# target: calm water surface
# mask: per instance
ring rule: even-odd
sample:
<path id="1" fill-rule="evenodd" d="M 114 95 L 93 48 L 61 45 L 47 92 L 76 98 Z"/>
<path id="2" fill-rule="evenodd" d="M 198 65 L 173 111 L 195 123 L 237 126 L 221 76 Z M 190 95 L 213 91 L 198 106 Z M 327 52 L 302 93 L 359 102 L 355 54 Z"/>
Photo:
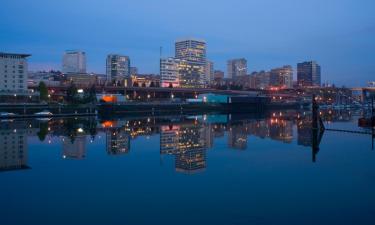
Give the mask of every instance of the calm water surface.
<path id="1" fill-rule="evenodd" d="M 375 224 L 375 152 L 372 148 L 371 135 L 329 131 L 312 133 L 310 113 L 299 111 L 275 111 L 262 116 L 248 115 L 205 115 L 125 118 L 108 120 L 71 118 L 46 121 L 35 120 L 19 121 L 1 121 L 0 126 L 0 224 L 199 224 Z M 372 132 L 356 125 L 361 112 L 339 111 L 325 111 L 321 113 L 327 128 Z"/>

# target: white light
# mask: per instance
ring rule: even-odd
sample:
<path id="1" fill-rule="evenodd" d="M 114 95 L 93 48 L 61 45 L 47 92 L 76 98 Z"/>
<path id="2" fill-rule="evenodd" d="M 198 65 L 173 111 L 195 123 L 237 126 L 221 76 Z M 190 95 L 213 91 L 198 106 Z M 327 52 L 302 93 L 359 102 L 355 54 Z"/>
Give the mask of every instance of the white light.
<path id="1" fill-rule="evenodd" d="M 82 128 L 78 128 L 77 130 L 79 133 L 83 133 L 84 131 Z"/>
<path id="2" fill-rule="evenodd" d="M 77 92 L 79 93 L 83 93 L 84 92 L 83 89 L 78 89 Z"/>

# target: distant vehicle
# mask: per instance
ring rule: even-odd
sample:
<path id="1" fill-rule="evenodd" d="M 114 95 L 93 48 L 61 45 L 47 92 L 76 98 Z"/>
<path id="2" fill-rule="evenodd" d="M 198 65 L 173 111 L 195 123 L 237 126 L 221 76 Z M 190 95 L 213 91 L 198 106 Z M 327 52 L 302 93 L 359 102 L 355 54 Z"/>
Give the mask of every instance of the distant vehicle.
<path id="1" fill-rule="evenodd" d="M 38 112 L 33 115 L 42 116 L 51 116 L 54 114 L 48 111 L 41 111 L 43 112 Z"/>
<path id="2" fill-rule="evenodd" d="M 13 122 L 15 120 L 13 119 L 4 119 L 0 120 L 0 122 Z"/>
<path id="3" fill-rule="evenodd" d="M 15 116 L 16 114 L 15 113 L 1 112 L 0 111 L 0 116 L 5 117 Z"/>

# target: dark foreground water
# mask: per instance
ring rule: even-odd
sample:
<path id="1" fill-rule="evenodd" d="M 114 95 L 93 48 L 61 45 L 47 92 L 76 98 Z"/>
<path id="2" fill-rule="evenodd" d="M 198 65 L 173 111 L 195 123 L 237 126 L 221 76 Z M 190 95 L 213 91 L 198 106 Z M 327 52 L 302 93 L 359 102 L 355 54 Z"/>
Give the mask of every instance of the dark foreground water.
<path id="1" fill-rule="evenodd" d="M 371 148 L 371 135 L 329 131 L 313 132 L 311 128 L 310 114 L 306 112 L 284 111 L 269 113 L 265 115 L 206 115 L 127 118 L 107 120 L 91 119 L 70 119 L 43 121 L 38 120 L 18 121 L 1 121 L 0 128 L 0 224 L 202 224 L 375 224 L 375 152 Z M 322 113 L 327 128 L 343 129 L 367 132 L 372 132 L 356 125 L 361 112 L 338 111 L 326 111 Z"/>

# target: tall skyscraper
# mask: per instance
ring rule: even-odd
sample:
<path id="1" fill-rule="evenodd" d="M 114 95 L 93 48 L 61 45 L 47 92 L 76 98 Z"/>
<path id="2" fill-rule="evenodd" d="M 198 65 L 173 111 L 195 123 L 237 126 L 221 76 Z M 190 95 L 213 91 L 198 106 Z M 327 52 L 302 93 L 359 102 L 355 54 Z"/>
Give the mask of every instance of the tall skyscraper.
<path id="1" fill-rule="evenodd" d="M 235 79 L 238 77 L 247 75 L 247 61 L 245 58 L 242 58 L 238 59 L 232 59 L 227 61 L 227 68 L 228 78 Z"/>
<path id="2" fill-rule="evenodd" d="M 297 81 L 298 85 L 303 87 L 310 86 L 321 86 L 321 69 L 320 65 L 318 65 L 316 61 L 311 61 L 307 62 L 299 63 L 297 65 Z"/>
<path id="3" fill-rule="evenodd" d="M 180 86 L 187 87 L 202 87 L 206 85 L 206 69 L 205 71 L 206 63 L 206 45 L 205 41 L 201 40 L 193 39 L 186 39 L 182 40 L 175 41 L 175 58 L 186 61 L 186 66 L 181 66 L 180 71 Z"/>
<path id="4" fill-rule="evenodd" d="M 25 54 L 18 54 L 4 53 L 0 52 L 0 91 L 19 92 L 23 92 L 27 91 L 27 73 L 28 69 L 27 58 L 31 55 Z"/>
<path id="5" fill-rule="evenodd" d="M 175 44 L 175 58 L 186 60 L 190 62 L 196 62 L 200 64 L 205 64 L 206 62 L 206 42 L 202 40 L 194 39 L 183 39 L 181 40 L 177 40 Z"/>
<path id="6" fill-rule="evenodd" d="M 292 88 L 293 86 L 293 70 L 291 66 L 289 65 L 287 65 L 280 68 L 276 68 L 271 70 L 270 73 L 270 79 L 269 81 L 271 86 L 273 86 L 283 88 Z"/>
<path id="7" fill-rule="evenodd" d="M 173 58 L 166 58 L 160 60 L 160 71 L 161 83 L 161 87 L 179 87 L 180 85 L 180 73 L 179 75 L 181 60 Z"/>
<path id="8" fill-rule="evenodd" d="M 107 81 L 111 82 L 112 81 L 121 81 L 130 76 L 130 58 L 127 56 L 115 54 L 111 54 L 107 56 L 106 63 L 106 69 Z"/>
<path id="9" fill-rule="evenodd" d="M 214 63 L 211 61 L 207 61 L 206 64 L 206 76 L 205 74 L 207 84 L 211 84 L 214 80 Z"/>
<path id="10" fill-rule="evenodd" d="M 63 60 L 62 71 L 64 73 L 86 73 L 86 53 L 82 51 L 70 50 L 65 51 L 65 52 L 63 56 Z"/>

